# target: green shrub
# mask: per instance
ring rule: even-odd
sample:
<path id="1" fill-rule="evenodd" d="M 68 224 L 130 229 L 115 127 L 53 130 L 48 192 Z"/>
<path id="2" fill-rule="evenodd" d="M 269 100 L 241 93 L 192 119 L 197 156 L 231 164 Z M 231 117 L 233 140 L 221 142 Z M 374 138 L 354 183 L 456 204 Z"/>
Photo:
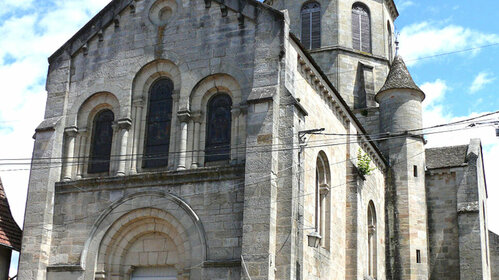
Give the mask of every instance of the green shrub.
<path id="1" fill-rule="evenodd" d="M 360 148 L 359 147 L 357 158 L 357 167 L 361 175 L 366 176 L 366 175 L 370 175 L 372 171 L 373 171 L 377 168 L 371 168 L 371 158 L 367 154 L 362 152 Z"/>

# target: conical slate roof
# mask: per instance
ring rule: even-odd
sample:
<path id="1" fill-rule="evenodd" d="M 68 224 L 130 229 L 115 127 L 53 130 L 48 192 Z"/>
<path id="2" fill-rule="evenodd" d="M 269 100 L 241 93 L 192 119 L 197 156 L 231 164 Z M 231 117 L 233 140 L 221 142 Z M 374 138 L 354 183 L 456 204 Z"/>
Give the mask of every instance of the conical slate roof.
<path id="1" fill-rule="evenodd" d="M 12 216 L 7 198 L 0 177 L 0 246 L 5 246 L 13 249 L 20 252 L 21 246 L 22 232 Z"/>
<path id="2" fill-rule="evenodd" d="M 389 73 L 384 86 L 380 89 L 379 93 L 392 89 L 412 89 L 421 92 L 424 97 L 424 92 L 416 85 L 411 76 L 401 56 L 397 55 L 394 59 Z"/>

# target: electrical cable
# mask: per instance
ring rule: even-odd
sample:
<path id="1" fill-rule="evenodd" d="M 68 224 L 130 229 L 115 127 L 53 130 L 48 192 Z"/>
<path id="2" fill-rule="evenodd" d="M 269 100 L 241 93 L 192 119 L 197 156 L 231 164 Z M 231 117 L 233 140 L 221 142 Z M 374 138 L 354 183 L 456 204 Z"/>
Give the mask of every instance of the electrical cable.
<path id="1" fill-rule="evenodd" d="M 257 186 L 255 192 L 259 191 L 258 187 L 262 187 L 262 183 L 266 183 L 274 175 L 270 174 L 269 174 L 254 178 L 255 182 L 250 183 L 242 182 L 231 184 L 227 186 L 221 186 L 226 189 L 223 193 L 219 190 L 219 186 L 213 186 L 218 189 L 215 191 L 201 192 L 196 195 L 225 194 L 236 191 L 238 187 L 244 186 L 245 188 L 251 186 Z M 65 220 L 63 224 L 67 225 L 74 224 L 89 218 L 98 218 L 104 209 L 97 211 L 95 215 L 88 215 L 83 217 Z M 315 191 L 311 193 L 306 193 L 288 198 L 282 199 L 276 199 L 274 203 L 291 201 L 298 198 L 314 195 Z M 297 163 L 277 171 L 278 174 L 282 173 L 293 168 L 299 168 L 301 163 Z M 337 184 L 330 187 L 332 189 L 338 188 L 354 182 L 353 180 Z M 341 164 L 357 158 L 355 157 L 344 160 L 334 162 L 329 164 L 330 166 Z M 252 206 L 262 206 L 265 204 L 271 202 L 258 200 L 260 201 L 253 201 Z M 314 166 L 309 167 L 311 168 L 299 170 L 298 173 L 303 174 L 307 172 L 313 171 L 317 168 Z M 87 190 L 79 187 L 73 184 L 70 184 L 81 192 L 93 192 L 93 190 Z M 277 175 L 275 179 L 278 180 L 290 177 L 287 175 Z M 124 214 L 129 212 L 127 209 L 122 211 L 115 211 L 114 214 Z M 419 141 L 413 140 L 412 142 L 402 145 L 409 145 L 417 143 Z M 150 207 L 161 206 L 162 202 L 158 204 L 151 204 Z M 424 152 L 420 152 L 412 157 L 418 156 Z M 170 194 L 176 194 L 174 191 Z M 394 165 L 399 163 L 395 162 Z"/>
<path id="2" fill-rule="evenodd" d="M 414 131 L 419 131 L 437 128 L 441 128 L 447 126 L 451 126 L 468 122 L 499 113 L 499 111 L 498 111 L 467 119 L 445 124 L 437 125 L 425 128 L 409 130 L 405 132 L 389 134 L 381 133 L 376 135 L 385 135 L 385 137 L 378 137 L 380 138 L 371 137 L 370 141 L 378 141 L 397 138 L 400 137 L 407 137 L 407 132 Z M 32 162 L 19 163 L 15 162 L 14 163 L 4 162 L 5 161 L 25 161 L 32 160 L 27 158 L 21 159 L 0 159 L 0 166 L 11 165 L 37 165 L 58 164 L 57 162 L 43 163 L 37 162 L 45 160 L 49 161 L 54 160 L 58 160 L 62 161 L 72 159 L 74 163 L 72 164 L 79 164 L 78 162 L 74 162 L 74 160 L 88 160 L 90 157 L 74 157 L 70 158 L 58 157 L 52 158 L 33 158 Z M 238 150 L 245 148 L 248 150 L 242 151 L 237 154 L 255 153 L 284 151 L 293 149 L 297 149 L 300 147 L 288 148 L 277 148 L 277 150 L 262 150 L 267 147 L 271 148 L 285 145 L 289 146 L 288 142 L 281 144 L 274 144 L 251 146 L 242 146 L 230 147 L 231 150 L 235 149 Z M 120 161 L 128 161 L 132 157 L 140 157 L 144 154 L 129 154 L 125 155 L 119 155 L 111 156 L 118 158 L 102 161 L 97 161 L 94 163 Z M 473 125 L 464 128 L 426 133 L 412 134 L 409 136 L 421 136 L 441 133 L 445 133 L 460 130 L 464 130 L 472 128 L 477 128 L 477 125 Z M 327 143 L 323 145 L 333 145 L 361 143 L 366 141 L 352 141 L 345 143 L 338 143 L 324 142 L 327 141 L 332 141 L 336 139 L 329 139 L 327 140 L 317 140 Z M 331 136 L 363 136 L 360 134 L 348 134 L 326 133 L 314 133 L 314 135 L 321 134 Z M 170 156 L 160 156 L 156 157 L 151 157 L 147 159 L 155 160 L 166 159 Z M 205 152 L 202 150 L 191 150 L 183 152 L 186 154 Z M 489 123 L 478 123 L 478 125 L 493 125 L 497 123 L 497 121 L 492 121 Z M 180 154 L 181 152 L 175 151 L 168 154 Z M 210 154 L 213 156 L 222 155 L 226 155 L 226 153 L 220 154 Z M 256 148 L 261 150 L 251 151 L 252 148 Z M 313 147 L 321 147 L 321 145 Z M 60 165 L 63 162 L 59 162 Z"/>

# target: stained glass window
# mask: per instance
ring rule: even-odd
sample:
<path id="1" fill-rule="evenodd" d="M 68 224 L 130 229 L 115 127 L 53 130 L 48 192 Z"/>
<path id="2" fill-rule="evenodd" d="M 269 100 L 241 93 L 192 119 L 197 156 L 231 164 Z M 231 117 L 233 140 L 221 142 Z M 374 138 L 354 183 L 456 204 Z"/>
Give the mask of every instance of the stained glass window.
<path id="1" fill-rule="evenodd" d="M 232 101 L 229 95 L 222 93 L 216 95 L 209 100 L 207 107 L 207 130 L 206 137 L 205 158 L 205 162 L 219 161 L 224 160 L 230 160 L 231 128 L 231 113 Z"/>
<path id="2" fill-rule="evenodd" d="M 143 164 L 143 168 L 153 168 L 166 167 L 168 164 L 168 157 L 170 141 L 171 124 L 172 116 L 172 102 L 173 82 L 169 79 L 163 78 L 158 80 L 151 86 L 149 94 L 148 107 L 144 153 Z"/>
<path id="3" fill-rule="evenodd" d="M 99 112 L 94 118 L 92 138 L 90 158 L 88 173 L 98 173 L 109 172 L 110 166 L 111 150 L 112 144 L 113 130 L 112 125 L 114 121 L 114 114 L 110 109 L 106 109 Z"/>

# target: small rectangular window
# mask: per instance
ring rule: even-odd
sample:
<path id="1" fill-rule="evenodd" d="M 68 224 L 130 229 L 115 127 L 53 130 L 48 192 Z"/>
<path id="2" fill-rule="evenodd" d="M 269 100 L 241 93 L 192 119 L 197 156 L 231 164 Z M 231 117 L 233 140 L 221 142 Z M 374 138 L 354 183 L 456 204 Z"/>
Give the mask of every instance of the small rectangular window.
<path id="1" fill-rule="evenodd" d="M 300 271 L 301 269 L 300 264 L 298 261 L 296 264 L 296 280 L 300 280 Z"/>
<path id="2" fill-rule="evenodd" d="M 421 252 L 420 250 L 416 250 L 416 259 L 417 263 L 421 263 Z"/>
<path id="3" fill-rule="evenodd" d="M 413 173 L 414 171 L 414 177 L 418 177 L 418 169 L 416 165 L 414 165 L 413 169 L 414 169 Z"/>

